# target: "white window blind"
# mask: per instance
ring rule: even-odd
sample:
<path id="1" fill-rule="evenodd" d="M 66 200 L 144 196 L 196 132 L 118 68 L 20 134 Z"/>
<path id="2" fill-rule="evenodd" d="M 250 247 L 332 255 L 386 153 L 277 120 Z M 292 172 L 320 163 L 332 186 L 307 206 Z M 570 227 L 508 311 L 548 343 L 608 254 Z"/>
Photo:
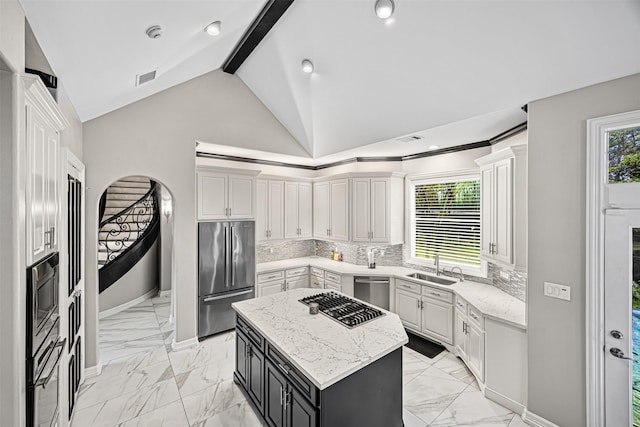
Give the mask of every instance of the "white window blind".
<path id="1" fill-rule="evenodd" d="M 438 252 L 441 262 L 477 267 L 481 266 L 480 253 L 480 180 L 466 177 L 459 180 L 451 179 L 445 182 L 417 183 L 413 186 L 414 190 L 414 204 L 413 243 L 413 258 L 434 259 L 434 254 Z"/>

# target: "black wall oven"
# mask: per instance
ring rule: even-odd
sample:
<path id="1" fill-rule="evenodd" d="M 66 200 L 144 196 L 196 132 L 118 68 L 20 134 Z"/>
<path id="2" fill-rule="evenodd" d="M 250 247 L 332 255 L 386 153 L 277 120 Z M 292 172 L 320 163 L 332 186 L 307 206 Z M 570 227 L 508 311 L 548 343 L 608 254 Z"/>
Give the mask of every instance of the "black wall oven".
<path id="1" fill-rule="evenodd" d="M 27 427 L 51 426 L 56 423 L 58 411 L 58 393 L 59 363 L 66 340 L 60 338 L 58 297 L 59 287 L 59 279 L 58 272 L 59 254 L 55 252 L 27 269 L 26 370 L 27 398 Z"/>

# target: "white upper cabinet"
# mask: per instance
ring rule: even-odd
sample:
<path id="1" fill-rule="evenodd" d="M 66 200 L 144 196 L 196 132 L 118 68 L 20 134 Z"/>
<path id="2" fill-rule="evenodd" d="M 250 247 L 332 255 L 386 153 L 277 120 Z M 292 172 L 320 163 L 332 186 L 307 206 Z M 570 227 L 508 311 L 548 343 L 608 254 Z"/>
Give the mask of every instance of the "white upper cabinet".
<path id="1" fill-rule="evenodd" d="M 313 190 L 313 233 L 314 237 L 326 239 L 346 241 L 349 240 L 349 179 L 338 179 L 330 181 L 314 183 Z"/>
<path id="2" fill-rule="evenodd" d="M 284 191 L 285 185 L 284 181 L 272 181 L 258 180 L 256 185 L 257 201 L 256 230 L 256 239 L 259 241 L 284 239 L 284 215 L 283 211 L 284 205 Z"/>
<path id="3" fill-rule="evenodd" d="M 526 271 L 526 223 L 527 218 L 526 157 L 527 145 L 518 145 L 501 150 L 476 160 L 481 169 L 481 254 L 484 259 L 504 267 L 521 271 Z"/>
<path id="4" fill-rule="evenodd" d="M 284 237 L 288 239 L 308 238 L 312 237 L 313 199 L 312 184 L 304 182 L 285 182 L 284 211 Z"/>
<path id="5" fill-rule="evenodd" d="M 22 81 L 25 92 L 25 116 L 27 163 L 26 225 L 27 237 L 27 264 L 31 265 L 38 260 L 58 250 L 59 224 L 60 212 L 58 183 L 60 179 L 59 132 L 70 125 L 58 109 L 57 105 L 40 80 L 34 76 L 23 76 Z"/>
<path id="6" fill-rule="evenodd" d="M 223 169 L 199 167 L 197 171 L 197 213 L 199 221 L 233 219 L 254 219 L 256 215 L 256 179 L 257 171 L 227 170 Z"/>
<path id="7" fill-rule="evenodd" d="M 317 182 L 313 184 L 313 236 L 319 238 L 329 238 L 330 218 L 330 194 L 331 188 L 329 182 Z"/>
<path id="8" fill-rule="evenodd" d="M 398 176 L 390 177 L 352 177 L 352 241 L 357 242 L 398 243 L 403 242 L 403 231 L 404 195 L 403 178 Z"/>

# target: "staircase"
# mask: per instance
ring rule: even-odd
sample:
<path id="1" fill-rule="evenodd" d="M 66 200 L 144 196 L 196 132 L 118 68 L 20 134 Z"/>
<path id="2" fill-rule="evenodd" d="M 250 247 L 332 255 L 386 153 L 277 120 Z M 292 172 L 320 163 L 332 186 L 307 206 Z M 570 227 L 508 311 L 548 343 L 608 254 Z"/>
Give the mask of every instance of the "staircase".
<path id="1" fill-rule="evenodd" d="M 105 191 L 100 202 L 100 215 L 101 219 L 99 228 L 98 247 L 99 288 L 101 293 L 105 290 L 131 269 L 147 252 L 159 235 L 159 207 L 155 182 L 146 177 L 136 176 L 129 176 L 114 183 Z"/>

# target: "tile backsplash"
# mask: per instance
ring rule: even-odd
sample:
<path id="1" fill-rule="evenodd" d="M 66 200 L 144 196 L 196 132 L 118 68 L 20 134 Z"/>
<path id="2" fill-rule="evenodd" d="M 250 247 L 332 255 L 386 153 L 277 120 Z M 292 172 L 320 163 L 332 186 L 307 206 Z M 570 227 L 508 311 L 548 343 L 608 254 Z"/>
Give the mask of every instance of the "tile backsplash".
<path id="1" fill-rule="evenodd" d="M 370 249 L 374 249 L 376 265 L 381 266 L 404 266 L 408 268 L 435 273 L 435 268 L 407 263 L 403 261 L 404 244 L 392 245 L 360 244 L 345 242 L 336 242 L 310 239 L 308 240 L 298 240 L 271 242 L 264 242 L 256 244 L 256 259 L 258 263 L 275 261 L 316 255 L 320 257 L 329 258 L 330 252 L 336 249 L 343 254 L 343 262 L 359 265 L 367 265 L 367 254 Z M 516 272 L 503 269 L 496 265 L 488 263 L 488 278 L 480 278 L 466 275 L 464 279 L 491 285 L 522 301 L 526 301 L 527 277 L 526 273 Z"/>

